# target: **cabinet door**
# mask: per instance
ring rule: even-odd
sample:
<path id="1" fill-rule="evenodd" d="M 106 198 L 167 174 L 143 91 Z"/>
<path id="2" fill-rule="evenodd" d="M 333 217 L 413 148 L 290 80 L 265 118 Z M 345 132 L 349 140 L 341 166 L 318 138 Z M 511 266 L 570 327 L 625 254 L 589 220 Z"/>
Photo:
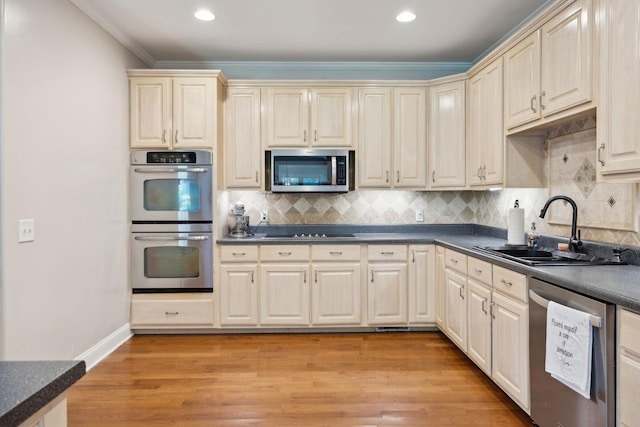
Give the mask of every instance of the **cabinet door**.
<path id="1" fill-rule="evenodd" d="M 446 284 L 445 265 L 445 249 L 440 246 L 436 246 L 436 323 L 440 330 L 444 331 L 445 327 L 445 317 L 446 295 L 445 289 Z"/>
<path id="2" fill-rule="evenodd" d="M 492 379 L 524 409 L 528 410 L 530 405 L 529 394 L 529 348 L 528 325 L 528 306 L 493 292 L 492 356 Z"/>
<path id="3" fill-rule="evenodd" d="M 267 146 L 273 147 L 302 146 L 307 146 L 309 142 L 309 91 L 306 89 L 290 88 L 268 88 L 266 91 L 266 108 Z"/>
<path id="4" fill-rule="evenodd" d="M 260 89 L 242 88 L 232 88 L 228 90 L 225 104 L 224 149 L 224 164 L 219 166 L 225 169 L 225 188 L 261 188 L 261 178 L 260 109 Z"/>
<path id="5" fill-rule="evenodd" d="M 424 88 L 395 88 L 394 93 L 393 132 L 393 154 L 394 170 L 392 179 L 394 187 L 426 188 L 427 164 L 426 149 L 426 123 L 427 119 L 426 110 L 426 93 Z"/>
<path id="6" fill-rule="evenodd" d="M 258 304 L 257 297 L 258 293 L 257 284 L 257 264 L 224 264 L 220 266 L 220 279 L 221 281 L 219 289 L 220 297 L 220 325 L 225 326 L 258 326 Z"/>
<path id="7" fill-rule="evenodd" d="M 410 246 L 409 277 L 408 285 L 409 319 L 409 323 L 433 323 L 435 320 L 435 280 L 436 276 L 435 263 L 435 247 L 431 245 L 416 245 Z"/>
<path id="8" fill-rule="evenodd" d="M 132 77 L 130 81 L 130 143 L 132 148 L 166 148 L 170 146 L 171 136 L 171 79 L 158 77 Z"/>
<path id="9" fill-rule="evenodd" d="M 484 153 L 483 142 L 485 139 L 485 109 L 483 103 L 483 74 L 480 72 L 470 78 L 468 82 L 467 99 L 467 141 L 468 171 L 467 173 L 470 186 L 484 186 L 483 174 L 484 170 Z"/>
<path id="10" fill-rule="evenodd" d="M 312 146 L 331 147 L 351 147 L 352 133 L 352 110 L 351 89 L 347 88 L 328 88 L 326 89 L 315 89 L 311 91 L 311 129 L 312 135 L 309 136 Z"/>
<path id="11" fill-rule="evenodd" d="M 389 325 L 406 324 L 408 319 L 407 314 L 407 267 L 406 263 L 390 263 L 388 264 L 378 263 L 369 264 L 368 273 L 369 280 L 368 295 L 368 319 L 370 325 Z"/>
<path id="12" fill-rule="evenodd" d="M 465 149 L 466 145 L 465 132 L 465 83 L 461 81 L 434 86 L 429 89 L 430 108 L 429 113 L 429 144 L 430 184 L 431 188 L 448 187 L 464 187 L 466 182 Z"/>
<path id="13" fill-rule="evenodd" d="M 503 114 L 503 66 L 502 57 L 487 66 L 483 74 L 483 102 L 485 114 L 484 116 L 485 138 L 484 143 L 481 143 L 479 148 L 484 154 L 484 183 L 487 185 L 495 185 L 503 183 L 503 175 L 504 139 Z"/>
<path id="14" fill-rule="evenodd" d="M 310 318 L 309 313 L 309 307 L 310 303 L 308 278 L 309 272 L 308 264 L 284 263 L 274 263 L 270 264 L 261 264 L 260 269 L 259 285 L 260 313 L 260 324 L 271 326 L 308 326 Z"/>
<path id="15" fill-rule="evenodd" d="M 466 353 L 467 349 L 467 328 L 466 277 L 458 272 L 447 268 L 445 272 L 445 291 L 446 295 L 445 322 L 445 332 L 452 341 L 462 350 Z"/>
<path id="16" fill-rule="evenodd" d="M 540 118 L 540 106 L 538 100 L 540 92 L 540 30 L 533 33 L 508 51 L 504 56 L 505 118 L 507 128 L 512 128 Z"/>
<path id="17" fill-rule="evenodd" d="M 602 17 L 602 27 L 600 31 L 600 90 L 598 100 L 597 144 L 600 149 L 598 153 L 602 161 L 597 164 L 600 176 L 615 180 L 615 175 L 627 173 L 627 177 L 636 180 L 640 179 L 640 121 L 637 116 L 640 109 L 640 79 L 629 76 L 640 76 L 640 36 L 640 2 L 634 1 L 604 0 L 601 4 L 601 9 L 598 15 Z M 625 178 L 624 174 L 619 177 Z"/>
<path id="18" fill-rule="evenodd" d="M 558 14 L 542 27 L 541 34 L 541 83 L 540 104 L 542 116 L 548 116 L 571 107 L 590 101 L 592 97 L 592 47 L 591 0 L 584 0 L 576 2 Z"/>
<path id="19" fill-rule="evenodd" d="M 360 263 L 315 263 L 312 267 L 312 278 L 313 276 L 311 301 L 312 306 L 311 311 L 313 325 L 360 325 L 362 320 L 361 311 L 361 286 Z"/>
<path id="20" fill-rule="evenodd" d="M 215 107 L 215 80 L 211 78 L 174 78 L 173 83 L 173 96 L 172 100 L 173 106 L 173 123 L 171 139 L 174 148 L 188 147 L 193 148 L 213 148 L 215 137 L 215 131 L 214 120 L 216 120 Z"/>
<path id="21" fill-rule="evenodd" d="M 358 132 L 359 136 L 358 149 L 358 187 L 390 187 L 391 159 L 392 142 L 391 109 L 392 101 L 390 88 L 368 88 L 359 90 Z"/>
<path id="22" fill-rule="evenodd" d="M 618 347 L 617 352 L 618 358 L 617 381 L 617 400 L 619 425 L 622 427 L 628 427 L 637 426 L 638 420 L 640 420 L 640 396 L 637 391 L 640 384 L 640 315 L 624 309 L 618 309 Z"/>
<path id="23" fill-rule="evenodd" d="M 491 317 L 489 312 L 491 303 L 491 291 L 476 281 L 468 279 L 467 283 L 468 287 L 467 316 L 468 314 L 468 350 L 467 354 L 487 375 L 491 376 Z"/>

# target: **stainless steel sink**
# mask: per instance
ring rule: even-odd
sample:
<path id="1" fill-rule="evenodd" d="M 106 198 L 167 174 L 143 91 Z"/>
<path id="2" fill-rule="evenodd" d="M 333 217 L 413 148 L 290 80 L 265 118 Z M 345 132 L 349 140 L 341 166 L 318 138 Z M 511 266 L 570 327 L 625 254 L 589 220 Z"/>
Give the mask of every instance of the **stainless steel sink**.
<path id="1" fill-rule="evenodd" d="M 578 266 L 601 265 L 625 265 L 626 263 L 581 253 L 555 250 L 547 248 L 540 248 L 534 249 L 516 246 L 513 247 L 507 246 L 501 247 L 473 247 L 477 250 L 527 265 L 552 266 Z"/>

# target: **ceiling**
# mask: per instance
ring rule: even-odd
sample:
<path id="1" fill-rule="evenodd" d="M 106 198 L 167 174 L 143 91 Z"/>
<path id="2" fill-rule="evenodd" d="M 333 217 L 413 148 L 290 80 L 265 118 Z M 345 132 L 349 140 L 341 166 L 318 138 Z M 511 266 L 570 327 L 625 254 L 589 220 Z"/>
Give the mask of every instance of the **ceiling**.
<path id="1" fill-rule="evenodd" d="M 150 66 L 160 62 L 267 61 L 367 62 L 455 62 L 472 63 L 544 5 L 553 0 L 70 0 Z M 216 19 L 207 23 L 194 19 L 194 11 L 205 7 L 215 13 Z M 414 22 L 402 24 L 395 20 L 396 14 L 408 9 L 418 15 Z"/>

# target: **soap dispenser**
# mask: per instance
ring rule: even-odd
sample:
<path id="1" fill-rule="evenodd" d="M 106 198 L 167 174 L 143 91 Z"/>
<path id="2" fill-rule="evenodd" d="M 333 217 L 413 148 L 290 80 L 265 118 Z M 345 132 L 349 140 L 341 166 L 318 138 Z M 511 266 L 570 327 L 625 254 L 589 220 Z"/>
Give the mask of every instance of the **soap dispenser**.
<path id="1" fill-rule="evenodd" d="M 536 223 L 532 221 L 530 230 L 528 234 L 527 242 L 527 246 L 531 249 L 533 249 L 537 247 L 539 240 L 540 237 L 536 229 Z"/>

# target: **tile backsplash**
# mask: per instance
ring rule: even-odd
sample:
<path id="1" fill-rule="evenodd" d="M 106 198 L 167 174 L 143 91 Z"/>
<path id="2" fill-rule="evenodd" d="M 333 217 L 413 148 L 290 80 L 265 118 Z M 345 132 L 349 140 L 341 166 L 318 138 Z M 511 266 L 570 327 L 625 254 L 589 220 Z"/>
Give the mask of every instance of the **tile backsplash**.
<path id="1" fill-rule="evenodd" d="M 257 191 L 226 191 L 219 194 L 218 203 L 228 204 L 230 210 L 234 203 L 241 200 L 245 205 L 252 224 L 256 224 L 262 210 L 269 211 L 269 224 L 415 224 L 416 210 L 424 210 L 424 224 L 441 224 L 470 223 L 507 228 L 507 213 L 517 198 L 521 208 L 525 209 L 525 222 L 527 231 L 531 222 L 535 222 L 540 233 L 569 237 L 570 228 L 562 215 L 567 215 L 558 201 L 558 212 L 550 218 L 541 219 L 537 216 L 550 195 L 565 194 L 575 199 L 579 207 L 578 224 L 583 239 L 632 246 L 640 246 L 640 238 L 635 228 L 638 221 L 637 196 L 637 184 L 606 184 L 596 183 L 594 170 L 595 160 L 595 139 L 587 144 L 592 150 L 570 150 L 562 145 L 573 146 L 570 140 L 573 133 L 583 143 L 585 138 L 595 138 L 595 132 L 588 133 L 595 125 L 594 117 L 584 117 L 549 130 L 547 142 L 548 160 L 547 171 L 551 188 L 537 189 L 506 189 L 495 191 L 432 191 L 363 190 L 340 194 L 279 194 Z M 571 157 L 571 168 L 558 168 L 565 154 Z M 630 224 L 627 230 L 618 229 L 618 223 Z M 616 200 L 617 208 L 612 208 L 610 199 L 613 194 Z"/>

